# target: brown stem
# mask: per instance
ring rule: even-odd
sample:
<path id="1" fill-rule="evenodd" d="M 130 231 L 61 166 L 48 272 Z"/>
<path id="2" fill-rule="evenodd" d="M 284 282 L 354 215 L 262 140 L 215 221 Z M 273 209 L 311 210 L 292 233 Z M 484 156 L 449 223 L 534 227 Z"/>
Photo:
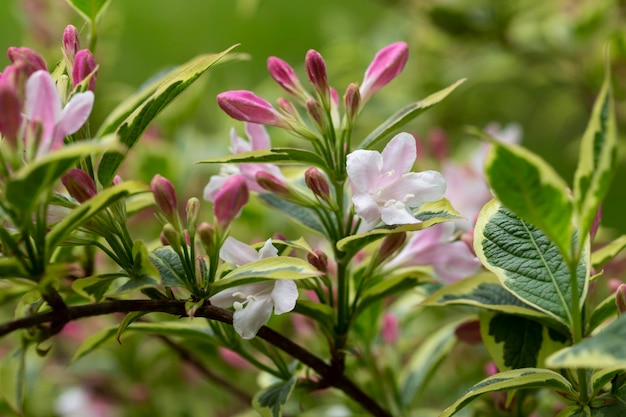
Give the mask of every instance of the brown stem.
<path id="1" fill-rule="evenodd" d="M 116 313 L 126 313 L 138 311 L 147 312 L 162 312 L 182 317 L 186 316 L 185 302 L 180 300 L 115 300 L 93 304 L 74 306 L 69 306 L 63 311 L 54 310 L 25 317 L 8 322 L 0 324 L 0 338 L 16 330 L 52 323 L 54 329 L 48 328 L 42 329 L 46 331 L 58 331 L 68 322 L 83 318 Z M 257 336 L 263 339 L 292 356 L 318 373 L 322 378 L 322 385 L 332 386 L 342 391 L 375 417 L 392 417 L 389 413 L 345 376 L 341 369 L 327 364 L 321 359 L 306 349 L 280 334 L 264 326 L 259 331 Z M 195 317 L 203 317 L 232 325 L 232 312 L 210 305 L 204 305 L 195 312 Z"/>

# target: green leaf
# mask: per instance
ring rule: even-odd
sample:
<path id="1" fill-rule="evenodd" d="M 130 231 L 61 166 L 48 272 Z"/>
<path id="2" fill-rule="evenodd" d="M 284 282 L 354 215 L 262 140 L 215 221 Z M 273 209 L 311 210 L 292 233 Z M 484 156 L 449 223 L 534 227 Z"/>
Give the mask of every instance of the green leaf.
<path id="1" fill-rule="evenodd" d="M 586 236 L 592 225 L 599 205 L 607 193 L 615 168 L 617 156 L 617 133 L 608 64 L 604 82 L 594 105 L 593 111 L 582 139 L 578 166 L 576 171 L 573 191 L 577 216 L 577 225 L 581 236 Z"/>
<path id="2" fill-rule="evenodd" d="M 110 0 L 66 0 L 85 20 L 90 21 L 92 25 L 95 25 L 103 11 L 104 11 Z"/>
<path id="3" fill-rule="evenodd" d="M 320 221 L 316 213 L 312 210 L 281 199 L 270 193 L 258 194 L 258 198 L 266 204 L 271 207 L 279 210 L 293 220 L 309 229 L 322 235 L 325 235 L 325 230 Z"/>
<path id="4" fill-rule="evenodd" d="M 594 268 L 599 268 L 606 263 L 612 259 L 620 252 L 626 247 L 626 235 L 622 235 L 622 236 L 599 249 L 595 250 L 591 255 L 591 263 Z"/>
<path id="5" fill-rule="evenodd" d="M 121 336 L 128 326 L 140 318 L 149 313 L 140 311 L 128 313 L 120 323 L 117 330 L 115 338 L 120 345 L 121 343 Z"/>
<path id="6" fill-rule="evenodd" d="M 422 222 L 418 223 L 397 225 L 385 225 L 377 227 L 367 232 L 349 236 L 337 242 L 337 248 L 349 254 L 354 254 L 367 245 L 385 237 L 390 234 L 421 230 L 437 224 L 462 218 L 452 207 L 447 199 L 442 199 L 436 202 L 428 203 L 423 204 L 414 216 Z"/>
<path id="7" fill-rule="evenodd" d="M 324 160 L 315 153 L 306 150 L 293 148 L 271 148 L 246 152 L 215 158 L 198 161 L 197 163 L 212 164 L 218 163 L 229 164 L 256 163 L 290 164 L 299 163 L 317 166 L 323 168 L 326 166 Z"/>
<path id="8" fill-rule="evenodd" d="M 592 415 L 590 409 L 587 407 L 583 407 L 579 405 L 573 405 L 575 406 L 570 406 L 562 410 L 558 413 L 556 417 L 591 417 Z"/>
<path id="9" fill-rule="evenodd" d="M 567 190 L 568 186 L 558 175 L 553 168 L 538 156 L 519 146 L 505 144 L 492 139 L 491 148 L 485 161 L 485 172 L 491 187 L 498 199 L 516 215 L 543 231 L 547 237 L 555 243 L 564 256 L 570 256 L 570 249 L 572 241 L 572 224 L 573 204 Z"/>
<path id="10" fill-rule="evenodd" d="M 406 106 L 394 114 L 368 135 L 358 147 L 358 149 L 367 149 L 372 147 L 381 140 L 389 136 L 395 131 L 419 115 L 440 102 L 444 99 L 461 84 L 466 80 L 460 79 L 451 85 L 437 92 L 432 94 L 424 99 Z"/>
<path id="11" fill-rule="evenodd" d="M 134 194 L 149 191 L 147 185 L 140 182 L 132 181 L 126 181 L 116 185 L 105 189 L 101 191 L 95 196 L 78 206 L 73 210 L 61 221 L 55 225 L 46 237 L 46 243 L 47 253 L 52 253 L 53 249 L 62 243 L 65 238 L 77 228 L 104 209 L 124 198 Z"/>
<path id="12" fill-rule="evenodd" d="M 618 366 L 613 368 L 609 368 L 601 369 L 593 373 L 591 380 L 591 383 L 594 393 L 598 393 L 610 382 L 615 378 L 619 376 L 624 374 L 624 370 Z"/>
<path id="13" fill-rule="evenodd" d="M 333 328 L 335 320 L 335 313 L 333 308 L 327 305 L 307 300 L 298 300 L 294 309 L 293 312 L 303 315 L 312 319 L 320 324 L 320 325 L 329 330 Z"/>
<path id="14" fill-rule="evenodd" d="M 626 316 L 622 316 L 609 324 L 598 333 L 570 347 L 561 350 L 550 356 L 546 362 L 548 366 L 558 368 L 602 368 L 617 367 L 626 368 L 626 336 Z"/>
<path id="15" fill-rule="evenodd" d="M 140 322 L 135 322 L 126 328 L 126 333 L 141 333 L 180 337 L 184 339 L 204 341 L 213 337 L 213 331 L 207 326 L 192 325 L 188 319 L 183 321 L 168 321 L 152 323 Z M 90 353 L 99 348 L 114 341 L 118 330 L 118 326 L 111 326 L 96 333 L 86 338 L 76 351 L 70 362 L 73 363 Z"/>
<path id="16" fill-rule="evenodd" d="M 574 390 L 569 381 L 559 374 L 553 371 L 545 369 L 527 368 L 501 372 L 485 379 L 472 387 L 460 398 L 452 405 L 444 410 L 439 417 L 448 417 L 455 414 L 476 398 L 486 393 L 493 392 L 512 391 L 522 389 L 529 389 L 550 388 L 568 393 L 573 394 Z"/>
<path id="17" fill-rule="evenodd" d="M 15 258 L 0 258 L 0 278 L 27 278 L 28 274 L 21 263 Z"/>
<path id="18" fill-rule="evenodd" d="M 499 370 L 542 367 L 547 356 L 564 347 L 569 340 L 569 337 L 546 327 L 536 321 L 527 318 L 509 314 L 481 312 L 480 319 L 482 340 Z"/>
<path id="19" fill-rule="evenodd" d="M 86 141 L 68 145 L 54 152 L 47 154 L 24 166 L 13 175 L 6 184 L 5 197 L 9 203 L 26 216 L 27 221 L 30 221 L 30 213 L 43 194 L 49 192 L 64 173 L 84 157 L 105 151 L 120 150 L 119 145 L 109 143 L 90 141 Z"/>
<path id="20" fill-rule="evenodd" d="M 607 320 L 616 316 L 617 314 L 617 308 L 615 294 L 611 294 L 602 301 L 592 312 L 589 318 L 588 327 L 587 332 L 591 332 Z"/>
<path id="21" fill-rule="evenodd" d="M 320 276 L 322 273 L 313 267 L 310 263 L 298 258 L 283 256 L 264 258 L 238 267 L 234 269 L 221 279 L 217 281 L 213 284 L 211 289 L 213 294 L 224 290 L 231 287 L 248 284 L 268 279 L 281 280 L 281 279 L 296 280 Z"/>
<path id="22" fill-rule="evenodd" d="M 148 287 L 153 287 L 161 284 L 161 281 L 158 269 L 150 261 L 146 246 L 142 241 L 138 240 L 134 242 L 132 251 L 133 259 L 133 265 L 129 280 L 116 291 L 119 294 L 137 289 Z"/>
<path id="23" fill-rule="evenodd" d="M 419 346 L 412 356 L 407 366 L 403 367 L 400 377 L 402 390 L 400 399 L 403 408 L 408 409 L 421 394 L 432 376 L 441 363 L 448 355 L 452 350 L 456 343 L 457 339 L 455 333 L 456 328 L 462 323 L 457 321 L 452 323 L 448 324 L 437 330 L 426 338 Z"/>
<path id="24" fill-rule="evenodd" d="M 150 254 L 150 260 L 157 269 L 159 274 L 161 277 L 163 285 L 171 287 L 185 287 L 185 272 L 179 256 L 170 246 L 165 246 L 167 247 L 158 248 Z"/>
<path id="25" fill-rule="evenodd" d="M 288 380 L 274 384 L 265 388 L 256 394 L 253 399 L 253 406 L 258 413 L 265 417 L 281 417 L 283 407 L 291 395 L 296 385 L 297 379 L 295 376 Z"/>
<path id="26" fill-rule="evenodd" d="M 116 133 L 122 143 L 128 148 L 124 154 L 116 153 L 104 153 L 98 168 L 98 179 L 101 184 L 106 186 L 110 185 L 116 172 L 130 150 L 135 144 L 143 131 L 159 112 L 196 80 L 209 68 L 216 63 L 237 45 L 217 54 L 199 56 L 184 64 L 174 69 L 158 80 L 152 83 L 116 108 L 105 121 L 97 133 L 97 137 L 112 133 Z"/>
<path id="27" fill-rule="evenodd" d="M 0 364 L 0 393 L 6 402 L 17 415 L 22 415 L 22 411 L 24 407 L 25 375 L 25 360 L 26 348 L 22 346 L 5 355 Z"/>
<path id="28" fill-rule="evenodd" d="M 76 280 L 72 283 L 72 289 L 78 294 L 95 302 L 99 302 L 106 296 L 113 292 L 112 288 L 119 278 L 126 277 L 126 274 L 118 273 L 113 274 L 108 274 L 97 276 L 81 278 Z"/>
<path id="29" fill-rule="evenodd" d="M 575 301 L 582 306 L 587 292 L 589 267 L 585 262 L 585 257 L 581 257 L 577 270 L 580 299 L 573 301 L 568 267 L 557 247 L 541 230 L 521 219 L 495 200 L 486 205 L 479 215 L 474 232 L 474 247 L 477 255 L 485 267 L 496 275 L 504 287 L 527 304 L 532 306 L 566 325 L 571 329 L 573 325 L 572 320 L 572 306 Z"/>

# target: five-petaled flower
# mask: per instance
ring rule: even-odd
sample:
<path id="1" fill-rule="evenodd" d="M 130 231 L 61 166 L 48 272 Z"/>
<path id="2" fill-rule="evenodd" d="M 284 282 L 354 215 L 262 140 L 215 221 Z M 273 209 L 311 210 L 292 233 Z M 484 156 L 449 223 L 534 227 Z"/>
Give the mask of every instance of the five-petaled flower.
<path id="1" fill-rule="evenodd" d="M 224 308 L 234 306 L 233 325 L 236 332 L 244 339 L 252 339 L 258 331 L 269 319 L 273 311 L 277 315 L 294 310 L 298 294 L 296 283 L 290 280 L 269 280 L 261 282 L 229 288 L 214 295 L 209 299 L 212 305 Z M 278 252 L 269 238 L 258 252 L 253 248 L 229 236 L 220 250 L 220 257 L 225 261 L 234 265 L 239 266 L 265 258 L 277 256 Z"/>
<path id="2" fill-rule="evenodd" d="M 411 210 L 426 202 L 440 200 L 445 192 L 446 185 L 443 176 L 436 171 L 410 172 L 416 158 L 416 145 L 414 137 L 407 133 L 400 133 L 391 140 L 381 153 L 369 150 L 358 150 L 351 153 L 347 156 L 347 172 L 355 191 L 352 199 L 356 213 L 364 222 L 361 229 L 369 229 L 376 225 L 380 220 L 387 225 L 418 223 Z"/>

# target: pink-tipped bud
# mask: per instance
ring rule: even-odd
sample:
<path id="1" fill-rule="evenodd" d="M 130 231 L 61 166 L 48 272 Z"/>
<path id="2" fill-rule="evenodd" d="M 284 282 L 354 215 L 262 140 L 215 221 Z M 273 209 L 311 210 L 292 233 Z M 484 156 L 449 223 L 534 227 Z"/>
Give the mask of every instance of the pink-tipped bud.
<path id="1" fill-rule="evenodd" d="M 317 168 L 311 167 L 305 171 L 304 178 L 307 186 L 316 196 L 320 197 L 323 201 L 327 201 L 327 202 L 331 200 L 329 183 L 326 178 Z"/>
<path id="2" fill-rule="evenodd" d="M 286 92 L 302 100 L 306 98 L 307 95 L 302 86 L 299 79 L 291 66 L 286 62 L 279 58 L 273 56 L 268 58 L 267 65 L 268 70 L 271 76 Z"/>
<path id="3" fill-rule="evenodd" d="M 406 243 L 407 237 L 406 231 L 399 233 L 395 233 L 388 235 L 383 239 L 379 250 L 376 255 L 378 263 L 381 263 L 386 260 L 391 256 Z"/>
<path id="4" fill-rule="evenodd" d="M 327 106 L 329 102 L 329 87 L 327 77 L 326 66 L 322 56 L 316 50 L 309 50 L 306 55 L 305 60 L 305 68 L 310 81 L 319 95 L 324 105 Z"/>
<path id="5" fill-rule="evenodd" d="M 79 202 L 82 203 L 97 195 L 97 188 L 95 182 L 85 171 L 78 169 L 70 169 L 61 179 L 63 184 L 71 196 Z"/>
<path id="6" fill-rule="evenodd" d="M 15 88 L 8 80 L 0 79 L 0 132 L 7 140 L 11 147 L 15 148 L 17 144 L 17 136 L 21 123 L 21 101 Z"/>
<path id="7" fill-rule="evenodd" d="M 281 97 L 276 100 L 278 108 L 284 114 L 292 118 L 296 119 L 300 118 L 297 110 L 293 104 L 288 100 L 284 98 Z"/>
<path id="8" fill-rule="evenodd" d="M 346 92 L 344 96 L 344 105 L 347 118 L 351 125 L 358 114 L 360 109 L 361 99 L 359 87 L 356 83 L 352 83 L 347 86 Z"/>
<path id="9" fill-rule="evenodd" d="M 112 182 L 114 186 L 115 185 L 118 185 L 122 183 L 123 181 L 122 177 L 118 175 L 115 175 Z"/>
<path id="10" fill-rule="evenodd" d="M 374 93 L 386 85 L 402 71 L 407 61 L 409 52 L 408 45 L 404 42 L 396 42 L 385 47 L 377 53 L 367 69 L 360 90 L 363 103 L 367 101 Z"/>
<path id="11" fill-rule="evenodd" d="M 200 211 L 200 202 L 198 198 L 192 197 L 187 201 L 186 210 L 187 230 L 188 228 L 189 233 L 195 233 L 198 222 Z"/>
<path id="12" fill-rule="evenodd" d="M 249 91 L 243 90 L 233 90 L 218 94 L 217 99 L 219 107 L 231 117 L 237 120 L 247 122 L 284 128 L 288 128 L 288 125 L 281 114 L 273 108 L 270 103 Z"/>
<path id="13" fill-rule="evenodd" d="M 233 175 L 225 180 L 220 189 L 215 196 L 213 209 L 215 217 L 219 226 L 224 229 L 239 215 L 242 209 L 248 201 L 249 195 L 249 191 L 244 177 L 239 175 Z"/>
<path id="14" fill-rule="evenodd" d="M 72 70 L 72 82 L 75 87 L 89 77 L 88 91 L 94 91 L 96 78 L 97 78 L 97 67 L 95 58 L 89 49 L 82 49 L 76 53 Z"/>
<path id="15" fill-rule="evenodd" d="M 198 226 L 196 230 L 198 238 L 208 254 L 210 254 L 214 248 L 215 244 L 214 240 L 215 232 L 214 228 L 210 224 L 206 222 L 201 222 Z"/>
<path id="16" fill-rule="evenodd" d="M 381 337 L 384 343 L 388 345 L 393 345 L 398 341 L 400 334 L 400 324 L 397 318 L 394 314 L 388 312 L 383 315 L 381 327 Z"/>
<path id="17" fill-rule="evenodd" d="M 327 125 L 324 112 L 322 108 L 318 102 L 314 99 L 311 98 L 306 100 L 306 104 L 307 113 L 318 129 L 322 134 L 326 131 L 326 125 Z"/>
<path id="18" fill-rule="evenodd" d="M 64 54 L 68 61 L 70 65 L 73 65 L 74 59 L 77 53 L 80 49 L 80 40 L 79 33 L 76 27 L 72 25 L 68 25 L 65 29 L 63 35 L 62 41 Z"/>
<path id="19" fill-rule="evenodd" d="M 156 174 L 151 181 L 150 187 L 157 205 L 169 222 L 177 223 L 178 213 L 177 215 L 178 205 L 177 198 L 175 189 L 173 185 L 169 180 L 158 174 Z"/>
<path id="20" fill-rule="evenodd" d="M 307 258 L 308 262 L 318 270 L 324 273 L 328 273 L 328 256 L 323 252 L 316 249 L 312 252 L 307 253 Z"/>
<path id="21" fill-rule="evenodd" d="M 616 303 L 618 314 L 620 315 L 626 312 L 626 284 L 621 284 L 617 289 L 615 296 Z"/>
<path id="22" fill-rule="evenodd" d="M 291 195 L 290 191 L 283 181 L 277 177 L 267 172 L 263 171 L 258 171 L 255 176 L 255 178 L 259 186 L 265 190 L 276 194 L 283 197 L 286 197 Z"/>
<path id="23" fill-rule="evenodd" d="M 25 64 L 25 67 L 29 76 L 33 73 L 39 70 L 47 71 L 47 65 L 45 61 L 41 55 L 33 49 L 25 47 L 9 47 L 7 53 L 9 58 L 12 63 L 16 63 L 21 62 Z"/>
<path id="24" fill-rule="evenodd" d="M 471 345 L 476 345 L 482 343 L 482 337 L 480 331 L 480 322 L 477 320 L 466 322 L 458 326 L 455 330 L 455 335 L 459 340 Z"/>

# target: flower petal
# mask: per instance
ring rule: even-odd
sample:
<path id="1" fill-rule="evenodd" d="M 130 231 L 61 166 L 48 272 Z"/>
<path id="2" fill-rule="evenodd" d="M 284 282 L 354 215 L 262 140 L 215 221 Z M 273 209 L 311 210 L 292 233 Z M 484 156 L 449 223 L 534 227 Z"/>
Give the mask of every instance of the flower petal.
<path id="1" fill-rule="evenodd" d="M 360 192 L 369 191 L 374 187 L 381 173 L 383 162 L 381 154 L 375 151 L 367 150 L 358 150 L 347 155 L 347 174 L 354 185 Z"/>
<path id="2" fill-rule="evenodd" d="M 384 172 L 395 171 L 397 176 L 409 172 L 415 162 L 417 149 L 414 136 L 405 132 L 403 132 L 396 135 L 386 146 L 382 152 L 383 165 L 381 170 Z"/>
<path id="3" fill-rule="evenodd" d="M 272 310 L 272 302 L 268 297 L 260 300 L 250 300 L 243 309 L 235 311 L 233 317 L 233 325 L 236 332 L 244 339 L 253 339 L 258 331 L 270 318 Z"/>
<path id="4" fill-rule="evenodd" d="M 237 132 L 236 132 L 235 128 L 231 128 L 230 132 L 231 148 L 231 153 L 236 154 L 246 152 L 252 150 L 249 142 L 242 138 L 238 136 Z"/>
<path id="5" fill-rule="evenodd" d="M 419 207 L 424 203 L 430 201 L 436 201 L 444 197 L 446 186 L 445 180 L 439 172 L 435 171 L 424 171 L 422 172 L 413 172 L 404 174 L 402 178 L 385 188 L 381 195 L 381 199 L 386 200 L 397 200 L 403 202 L 410 207 Z"/>
<path id="6" fill-rule="evenodd" d="M 297 286 L 293 280 L 276 280 L 271 295 L 274 305 L 274 314 L 278 315 L 287 312 L 292 311 L 295 307 L 298 296 L 298 291 Z"/>
<path id="7" fill-rule="evenodd" d="M 259 124 L 251 123 L 245 123 L 245 130 L 247 135 L 250 140 L 252 150 L 270 149 L 270 139 L 268 134 L 264 126 Z"/>
<path id="8" fill-rule="evenodd" d="M 209 300 L 212 305 L 222 308 L 228 308 L 232 307 L 235 301 L 245 301 L 238 297 L 234 297 L 233 294 L 241 291 L 241 287 L 232 287 L 224 290 L 210 297 Z"/>
<path id="9" fill-rule="evenodd" d="M 236 266 L 240 266 L 258 260 L 259 256 L 255 249 L 231 237 L 228 237 L 220 249 L 220 258 L 227 262 Z"/>
<path id="10" fill-rule="evenodd" d="M 54 129 L 54 127 L 62 112 L 61 103 L 55 84 L 51 76 L 47 71 L 40 70 L 33 73 L 26 82 L 24 111 L 27 119 L 41 121 L 43 130 L 42 135 L 42 145 L 48 146 L 47 142 L 51 142 Z"/>
<path id="11" fill-rule="evenodd" d="M 93 107 L 94 99 L 94 94 L 90 91 L 86 91 L 84 92 L 74 94 L 70 100 L 63 109 L 60 118 L 57 122 L 57 131 L 63 138 L 67 135 L 72 134 L 79 130 L 85 123 L 88 119 Z"/>
<path id="12" fill-rule="evenodd" d="M 272 240 L 270 237 L 264 244 L 264 246 L 259 250 L 258 254 L 258 258 L 261 259 L 278 256 L 278 250 L 272 244 Z"/>
<path id="13" fill-rule="evenodd" d="M 446 283 L 450 283 L 458 281 L 471 275 L 477 271 L 481 264 L 478 258 L 473 255 L 465 243 L 458 241 L 445 245 L 445 251 L 442 251 L 441 256 L 433 265 L 436 274 Z"/>
<path id="14" fill-rule="evenodd" d="M 205 187 L 203 191 L 203 198 L 208 201 L 214 202 L 215 197 L 218 192 L 221 188 L 223 184 L 229 176 L 223 175 L 215 175 L 210 178 L 209 183 Z"/>
<path id="15" fill-rule="evenodd" d="M 352 199 L 354 206 L 356 214 L 360 216 L 364 220 L 368 223 L 372 223 L 377 222 L 380 218 L 380 208 L 378 205 L 369 193 L 361 193 L 354 195 Z"/>
<path id="16" fill-rule="evenodd" d="M 405 204 L 399 201 L 387 203 L 381 210 L 381 219 L 384 223 L 388 225 L 409 224 L 419 223 L 421 220 L 416 219 Z"/>

